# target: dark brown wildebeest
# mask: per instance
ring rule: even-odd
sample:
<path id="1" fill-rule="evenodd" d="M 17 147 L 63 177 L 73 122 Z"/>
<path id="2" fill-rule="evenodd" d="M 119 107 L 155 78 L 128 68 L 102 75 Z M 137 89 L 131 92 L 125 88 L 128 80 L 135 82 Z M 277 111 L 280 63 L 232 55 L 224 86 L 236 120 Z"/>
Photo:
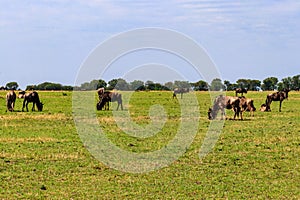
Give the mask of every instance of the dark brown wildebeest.
<path id="1" fill-rule="evenodd" d="M 8 111 L 12 111 L 10 112 L 14 111 L 14 107 L 16 99 L 16 95 L 14 91 L 12 90 L 10 91 L 6 94 L 6 105 L 7 109 L 6 112 Z"/>
<path id="2" fill-rule="evenodd" d="M 32 111 L 36 110 L 35 109 L 35 105 L 37 106 L 38 110 L 38 111 L 42 111 L 44 103 L 40 102 L 39 96 L 37 92 L 34 91 L 26 94 L 25 93 L 23 104 L 22 111 L 24 111 L 24 107 L 26 106 L 27 113 L 28 111 L 28 105 L 31 101 L 33 104 Z"/>
<path id="3" fill-rule="evenodd" d="M 268 94 L 266 100 L 266 104 L 265 102 L 266 107 L 265 111 L 271 111 L 270 106 L 273 100 L 274 101 L 280 101 L 279 106 L 279 112 L 281 112 L 281 108 L 282 102 L 285 98 L 286 99 L 288 100 L 288 92 L 291 90 L 287 89 L 282 90 L 284 91 L 277 92 L 270 94 Z M 261 109 L 262 111 L 262 106 Z"/>
<path id="4" fill-rule="evenodd" d="M 242 116 L 240 104 L 240 98 L 220 95 L 221 96 L 216 97 L 216 98 L 214 101 L 213 107 L 209 109 L 208 113 L 209 119 L 216 119 L 217 115 L 219 110 L 221 110 L 221 118 L 222 120 L 224 115 L 225 117 L 225 108 L 228 109 L 232 109 L 234 112 L 234 119 L 235 119 L 237 115 L 239 117 L 240 112 L 241 114 L 241 119 L 243 119 Z"/>
<path id="5" fill-rule="evenodd" d="M 235 91 L 236 96 L 238 96 L 238 93 L 241 93 L 241 96 L 243 96 L 243 93 L 247 93 L 247 89 L 243 88 L 236 88 Z"/>
<path id="6" fill-rule="evenodd" d="M 182 99 L 183 96 L 183 93 L 188 93 L 189 92 L 189 88 L 175 88 L 173 92 L 173 98 L 175 98 L 177 94 L 180 94 Z"/>
<path id="7" fill-rule="evenodd" d="M 18 95 L 18 98 L 24 98 L 25 97 L 25 93 L 27 92 L 23 91 L 20 91 Z"/>
<path id="8" fill-rule="evenodd" d="M 109 110 L 109 102 L 113 102 L 117 101 L 118 104 L 117 109 L 118 111 L 119 107 L 120 106 L 121 106 L 121 110 L 123 110 L 122 100 L 122 96 L 121 94 L 116 92 L 111 92 L 107 91 L 105 92 L 104 92 L 101 99 L 97 104 L 96 108 L 98 109 L 96 110 L 102 110 L 104 106 L 105 108 L 105 109 Z"/>

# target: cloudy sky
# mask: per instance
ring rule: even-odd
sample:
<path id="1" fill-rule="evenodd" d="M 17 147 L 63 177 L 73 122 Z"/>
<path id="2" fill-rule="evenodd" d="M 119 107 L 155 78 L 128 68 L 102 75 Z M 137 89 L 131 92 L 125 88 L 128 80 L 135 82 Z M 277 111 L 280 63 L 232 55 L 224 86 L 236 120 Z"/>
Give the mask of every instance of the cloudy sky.
<path id="1" fill-rule="evenodd" d="M 300 1 L 296 0 L 193 0 L 146 1 L 120 0 L 28 0 L 24 1 L 14 0 L 0 0 L 0 86 L 12 81 L 17 81 L 23 90 L 28 84 L 37 84 L 47 81 L 70 85 L 74 84 L 78 71 L 81 65 L 95 47 L 104 41 L 116 34 L 133 29 L 147 27 L 156 27 L 174 30 L 184 34 L 193 39 L 204 48 L 219 70 L 223 80 L 229 80 L 233 82 L 240 78 L 263 79 L 270 76 L 275 76 L 280 79 L 289 76 L 300 74 L 299 54 L 300 50 Z M 108 79 L 123 75 L 114 73 L 102 78 Z M 125 65 L 129 63 L 117 62 L 121 65 Z M 143 54 L 151 57 L 151 53 Z M 157 63 L 160 61 L 154 59 L 153 62 Z"/>

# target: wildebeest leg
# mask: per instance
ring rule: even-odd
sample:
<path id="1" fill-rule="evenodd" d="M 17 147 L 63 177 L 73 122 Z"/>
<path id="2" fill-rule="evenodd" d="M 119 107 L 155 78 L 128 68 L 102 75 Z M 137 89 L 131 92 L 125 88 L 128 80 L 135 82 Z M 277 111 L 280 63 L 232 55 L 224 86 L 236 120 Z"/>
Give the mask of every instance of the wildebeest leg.
<path id="1" fill-rule="evenodd" d="M 28 113 L 28 106 L 29 102 L 27 100 L 26 105 L 26 109 Z"/>
<path id="2" fill-rule="evenodd" d="M 181 100 L 183 96 L 183 92 L 181 92 Z"/>
<path id="3" fill-rule="evenodd" d="M 177 93 L 173 92 L 173 99 L 176 98 L 176 94 Z"/>
<path id="4" fill-rule="evenodd" d="M 281 112 L 281 108 L 282 102 L 280 99 L 279 111 L 280 112 Z"/>
<path id="5" fill-rule="evenodd" d="M 105 105 L 105 110 L 109 110 L 109 101 L 107 101 Z"/>
<path id="6" fill-rule="evenodd" d="M 33 102 L 32 111 L 35 111 L 35 102 Z"/>
<path id="7" fill-rule="evenodd" d="M 25 103 L 25 99 L 24 99 L 22 108 L 22 112 L 24 112 Z"/>

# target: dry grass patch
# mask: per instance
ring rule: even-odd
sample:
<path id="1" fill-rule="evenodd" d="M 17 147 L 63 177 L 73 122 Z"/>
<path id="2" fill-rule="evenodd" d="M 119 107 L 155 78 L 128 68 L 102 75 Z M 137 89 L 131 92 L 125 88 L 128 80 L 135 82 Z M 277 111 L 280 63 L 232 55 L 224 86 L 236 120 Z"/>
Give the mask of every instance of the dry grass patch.
<path id="1" fill-rule="evenodd" d="M 39 114 L 29 115 L 26 113 L 19 113 L 15 115 L 4 115 L 0 116 L 0 119 L 7 120 L 29 119 L 42 120 L 68 120 L 72 118 L 70 116 L 66 116 L 64 113 L 48 114 Z"/>
<path id="2" fill-rule="evenodd" d="M 32 143 L 49 142 L 63 142 L 63 140 L 59 140 L 54 138 L 48 137 L 37 137 L 35 138 L 0 138 L 0 142 L 3 143 Z"/>

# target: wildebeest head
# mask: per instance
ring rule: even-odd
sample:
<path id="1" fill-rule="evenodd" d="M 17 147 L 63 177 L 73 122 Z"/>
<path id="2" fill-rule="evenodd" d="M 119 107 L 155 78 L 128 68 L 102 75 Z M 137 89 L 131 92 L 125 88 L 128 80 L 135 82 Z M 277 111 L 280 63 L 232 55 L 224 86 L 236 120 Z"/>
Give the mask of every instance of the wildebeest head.
<path id="1" fill-rule="evenodd" d="M 284 95 L 284 98 L 288 100 L 288 94 L 290 90 L 286 88 L 284 89 L 282 90 L 284 91 L 282 91 Z"/>
<path id="2" fill-rule="evenodd" d="M 270 111 L 269 107 L 265 104 L 262 104 L 260 110 L 260 111 L 265 112 Z"/>
<path id="3" fill-rule="evenodd" d="M 38 111 L 42 111 L 43 109 L 43 105 L 45 105 L 41 102 L 37 102 L 39 103 L 36 103 L 38 110 Z"/>

